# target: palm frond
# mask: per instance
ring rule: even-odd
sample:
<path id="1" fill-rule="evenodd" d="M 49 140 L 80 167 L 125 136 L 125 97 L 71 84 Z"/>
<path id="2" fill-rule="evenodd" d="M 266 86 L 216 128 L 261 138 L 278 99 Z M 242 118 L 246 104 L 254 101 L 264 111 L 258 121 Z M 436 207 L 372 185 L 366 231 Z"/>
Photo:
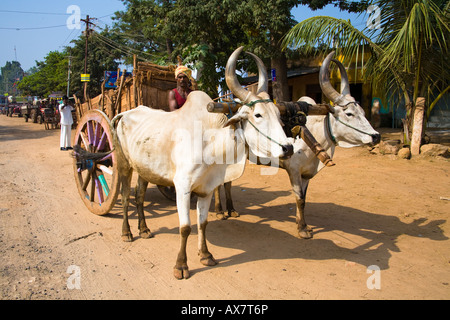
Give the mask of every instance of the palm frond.
<path id="1" fill-rule="evenodd" d="M 330 48 L 337 48 L 345 51 L 339 52 L 349 59 L 358 53 L 357 51 L 360 46 L 369 46 L 376 54 L 381 52 L 379 46 L 363 33 L 352 25 L 349 20 L 339 19 L 333 17 L 323 16 L 317 16 L 305 20 L 299 23 L 290 30 L 284 37 L 282 44 L 283 48 L 294 47 L 301 47 L 305 49 L 305 54 L 312 52 L 312 50 L 320 45 Z"/>

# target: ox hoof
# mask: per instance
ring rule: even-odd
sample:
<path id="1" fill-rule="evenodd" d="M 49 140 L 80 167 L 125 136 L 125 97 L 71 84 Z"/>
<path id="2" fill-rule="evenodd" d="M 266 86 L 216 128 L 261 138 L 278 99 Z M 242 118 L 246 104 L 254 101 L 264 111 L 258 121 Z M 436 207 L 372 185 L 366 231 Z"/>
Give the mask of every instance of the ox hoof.
<path id="1" fill-rule="evenodd" d="M 176 279 L 180 280 L 184 279 L 188 279 L 190 276 L 189 270 L 187 266 L 188 265 L 180 267 L 175 266 L 174 269 L 174 275 Z"/>
<path id="2" fill-rule="evenodd" d="M 153 238 L 153 234 L 151 233 L 150 229 L 147 229 L 141 232 L 140 233 L 140 237 L 144 239 L 146 239 Z"/>
<path id="3" fill-rule="evenodd" d="M 216 218 L 219 220 L 227 220 L 228 217 L 223 213 L 225 212 L 218 212 L 220 213 L 216 213 Z"/>
<path id="4" fill-rule="evenodd" d="M 132 236 L 131 232 L 129 232 L 125 234 L 122 234 L 121 238 L 123 242 L 132 242 L 133 240 L 133 234 Z"/>
<path id="5" fill-rule="evenodd" d="M 309 239 L 313 238 L 312 229 L 308 227 L 304 228 L 306 229 L 299 230 L 299 232 L 298 233 L 300 238 L 305 239 Z"/>
<path id="6" fill-rule="evenodd" d="M 228 215 L 231 217 L 235 218 L 240 217 L 240 215 L 237 211 L 233 210 L 232 210 L 228 212 Z"/>
<path id="7" fill-rule="evenodd" d="M 208 266 L 213 266 L 217 265 L 217 262 L 211 254 L 209 254 L 209 255 L 205 257 L 201 257 L 200 261 L 203 265 Z"/>

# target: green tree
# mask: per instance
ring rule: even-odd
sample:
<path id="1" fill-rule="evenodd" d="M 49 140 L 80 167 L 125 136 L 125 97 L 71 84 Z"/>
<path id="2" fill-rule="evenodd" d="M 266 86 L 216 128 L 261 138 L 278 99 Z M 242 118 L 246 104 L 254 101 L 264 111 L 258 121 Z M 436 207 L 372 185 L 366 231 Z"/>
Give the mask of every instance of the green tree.
<path id="1" fill-rule="evenodd" d="M 88 40 L 87 73 L 90 74 L 90 81 L 88 84 L 88 96 L 94 97 L 101 93 L 101 87 L 105 71 L 114 71 L 118 69 L 119 63 L 118 61 L 123 57 L 124 53 L 117 48 L 112 48 L 110 44 L 119 41 L 117 35 L 111 34 L 107 29 L 99 33 L 95 32 L 91 33 Z M 72 57 L 71 68 L 70 92 L 79 98 L 84 99 L 84 85 L 81 81 L 81 76 L 84 72 L 85 58 L 85 47 L 86 39 L 84 34 L 78 38 L 72 41 L 74 47 L 66 47 L 65 52 Z"/>
<path id="2" fill-rule="evenodd" d="M 160 64 L 172 64 L 177 63 L 177 57 L 181 56 L 185 64 L 192 64 L 194 68 L 198 70 L 198 82 L 200 89 L 213 96 L 217 96 L 217 89 L 224 76 L 224 68 L 228 56 L 239 44 L 243 37 L 238 34 L 241 30 L 227 21 L 228 9 L 225 1 L 213 0 L 180 0 L 176 1 L 160 0 L 151 1 L 123 0 L 127 7 L 125 12 L 116 13 L 117 22 L 115 28 L 121 31 L 127 39 L 127 44 L 131 47 L 141 51 L 141 58 Z"/>
<path id="3" fill-rule="evenodd" d="M 167 21 L 172 27 L 173 33 L 172 40 L 175 45 L 174 49 L 173 56 L 182 56 L 186 63 L 192 63 L 194 68 L 198 70 L 198 75 L 197 77 L 200 88 L 214 98 L 218 93 L 218 85 L 225 87 L 224 74 L 226 63 L 230 54 L 239 46 L 246 43 L 242 27 L 227 18 L 233 9 L 227 3 L 227 1 L 213 0 L 178 0 L 167 16 Z"/>
<path id="4" fill-rule="evenodd" d="M 300 4 L 306 4 L 315 10 L 332 3 L 344 10 L 361 10 L 361 2 L 338 0 L 318 0 L 312 1 L 285 0 L 249 1 L 227 0 L 122 0 L 127 6 L 126 11 L 115 14 L 118 21 L 115 27 L 129 35 L 129 45 L 155 55 L 160 60 L 150 59 L 155 62 L 175 63 L 178 55 L 182 57 L 185 63 L 191 63 L 199 72 L 197 78 L 201 89 L 212 96 L 216 96 L 219 83 L 224 88 L 224 69 L 229 56 L 239 45 L 244 45 L 263 59 L 270 62 L 266 64 L 277 71 L 277 81 L 274 85 L 274 95 L 276 99 L 288 100 L 286 53 L 281 50 L 280 41 L 285 33 L 296 23 L 290 13 L 293 7 Z M 249 71 L 256 71 L 256 66 L 250 61 Z M 244 64 L 248 62 L 244 59 Z"/>
<path id="5" fill-rule="evenodd" d="M 36 61 L 35 72 L 27 76 L 20 82 L 19 87 L 25 94 L 47 97 L 51 92 L 58 91 L 66 92 L 67 86 L 68 67 L 69 55 L 71 58 L 71 65 L 70 94 L 76 94 L 79 98 L 83 99 L 84 95 L 83 84 L 81 81 L 81 74 L 84 73 L 85 53 L 85 47 L 86 39 L 84 35 L 72 41 L 74 47 L 67 47 L 61 52 L 57 51 L 53 51 L 48 54 L 43 61 Z M 119 65 L 118 61 L 125 55 L 119 49 L 110 47 L 110 44 L 120 40 L 106 30 L 99 33 L 95 32 L 91 33 L 88 42 L 88 48 L 87 71 L 90 75 L 89 90 L 89 95 L 93 97 L 101 93 L 101 86 L 104 79 L 104 72 L 117 70 Z"/>
<path id="6" fill-rule="evenodd" d="M 161 64 L 166 64 L 173 59 L 172 54 L 174 47 L 172 40 L 173 33 L 172 26 L 167 20 L 167 15 L 173 8 L 175 1 L 169 0 L 122 0 L 127 8 L 125 11 L 116 12 L 114 19 L 117 21 L 110 33 L 120 35 L 120 41 L 134 52 L 138 54 L 138 58 L 142 60 L 151 61 Z M 129 57 L 128 63 L 132 62 Z"/>
<path id="7" fill-rule="evenodd" d="M 114 30 L 121 31 L 126 40 L 127 45 L 142 52 L 140 57 L 157 63 L 176 63 L 177 56 L 181 56 L 185 63 L 191 63 L 199 72 L 197 78 L 201 89 L 212 96 L 216 96 L 218 84 L 224 87 L 224 70 L 228 56 L 242 44 L 268 62 L 267 66 L 276 69 L 278 82 L 274 85 L 274 98 L 283 100 L 288 98 L 286 53 L 281 50 L 280 43 L 283 36 L 295 23 L 290 12 L 293 7 L 300 4 L 306 4 L 315 10 L 329 4 L 334 4 L 344 10 L 361 10 L 361 2 L 338 0 L 318 0 L 312 1 L 286 0 L 249 1 L 228 0 L 122 0 L 126 6 L 126 11 L 116 13 L 117 22 Z M 251 60 L 243 59 L 243 64 L 250 63 L 248 71 L 256 71 L 256 67 Z"/>
<path id="8" fill-rule="evenodd" d="M 333 0 L 316 0 L 312 1 L 296 0 L 267 0 L 265 1 L 253 0 L 244 1 L 232 0 L 235 9 L 233 13 L 230 17 L 236 23 L 241 25 L 247 37 L 247 42 L 254 52 L 262 58 L 270 61 L 269 65 L 271 69 L 275 70 L 277 81 L 273 83 L 273 95 L 276 100 L 285 101 L 290 99 L 287 78 L 287 59 L 292 53 L 287 50 L 283 50 L 281 43 L 284 36 L 296 23 L 291 13 L 294 6 L 303 5 L 309 6 L 312 10 L 321 9 L 327 5 L 332 4 L 342 10 L 353 12 L 361 12 L 367 5 L 367 1 L 362 1 L 356 2 L 341 0 L 337 1 Z"/>
<path id="9" fill-rule="evenodd" d="M 37 71 L 23 78 L 23 80 L 19 82 L 18 88 L 28 95 L 46 97 L 54 91 L 65 91 L 67 84 L 67 58 L 65 53 L 55 51 L 51 51 L 44 59 L 44 61 L 36 61 L 36 67 Z"/>
<path id="10" fill-rule="evenodd" d="M 19 62 L 17 61 L 11 61 L 13 62 L 7 61 L 5 66 L 1 68 L 0 81 L 0 94 L 4 95 L 6 93 L 11 94 L 15 93 L 17 83 L 23 78 L 23 74 L 24 72 Z"/>
<path id="11" fill-rule="evenodd" d="M 377 91 L 385 94 L 387 99 L 403 99 L 406 105 L 407 115 L 405 123 L 405 132 L 412 130 L 411 121 L 414 114 L 415 100 L 420 96 L 427 97 L 429 102 L 426 112 L 427 117 L 436 104 L 449 89 L 450 70 L 448 57 L 449 21 L 449 2 L 436 0 L 413 0 L 391 1 L 379 0 L 372 3 L 377 6 L 380 17 L 375 29 L 372 25 L 361 31 L 352 26 L 350 22 L 345 20 L 321 16 L 308 19 L 296 25 L 287 35 L 284 41 L 284 47 L 293 46 L 301 46 L 306 52 L 316 47 L 318 42 L 325 43 L 328 50 L 338 43 L 337 49 L 344 56 L 347 62 L 355 58 L 362 57 L 362 50 L 370 50 L 371 56 L 365 65 L 364 76 L 366 80 L 371 81 Z M 409 142 L 407 135 L 405 141 Z"/>

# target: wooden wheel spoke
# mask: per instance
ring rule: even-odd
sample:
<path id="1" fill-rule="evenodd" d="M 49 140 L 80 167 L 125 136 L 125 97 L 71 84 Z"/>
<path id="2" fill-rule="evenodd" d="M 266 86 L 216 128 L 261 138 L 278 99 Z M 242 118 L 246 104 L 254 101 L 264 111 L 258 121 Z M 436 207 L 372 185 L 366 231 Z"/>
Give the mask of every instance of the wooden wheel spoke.
<path id="1" fill-rule="evenodd" d="M 101 137 L 98 142 L 97 146 L 96 146 L 98 151 L 103 151 L 106 145 L 107 137 L 106 131 L 105 133 L 104 131 Z"/>
<path id="2" fill-rule="evenodd" d="M 88 138 L 84 132 L 82 130 L 80 133 L 81 142 L 82 141 L 84 145 L 84 149 L 87 150 L 89 150 L 89 142 Z"/>
<path id="3" fill-rule="evenodd" d="M 99 177 L 95 171 L 94 170 L 94 175 L 95 187 L 97 194 L 97 195 L 99 202 L 100 206 L 104 201 L 104 198 L 102 185 L 100 181 Z"/>
<path id="4" fill-rule="evenodd" d="M 91 176 L 92 183 L 91 181 L 91 186 L 89 200 L 92 202 L 94 202 L 95 196 L 95 174 L 94 170 L 91 174 L 92 178 Z"/>
<path id="5" fill-rule="evenodd" d="M 83 183 L 82 188 L 83 191 L 87 191 L 86 190 L 91 179 L 91 174 L 89 173 L 86 177 L 86 178 Z"/>
<path id="6" fill-rule="evenodd" d="M 100 183 L 104 193 L 106 197 L 108 197 L 110 190 L 106 180 L 103 174 L 99 175 L 98 174 L 98 179 Z"/>
<path id="7" fill-rule="evenodd" d="M 97 168 L 101 170 L 102 172 L 112 176 L 113 174 L 113 170 L 111 168 L 101 164 L 97 164 Z"/>
<path id="8" fill-rule="evenodd" d="M 94 148 L 95 146 L 98 151 L 98 145 L 99 139 L 100 141 L 102 127 L 100 123 L 98 122 L 96 122 L 95 127 L 94 140 L 93 142 Z"/>
<path id="9" fill-rule="evenodd" d="M 88 121 L 87 124 L 87 128 L 89 143 L 90 145 L 94 145 L 94 136 L 93 121 Z"/>

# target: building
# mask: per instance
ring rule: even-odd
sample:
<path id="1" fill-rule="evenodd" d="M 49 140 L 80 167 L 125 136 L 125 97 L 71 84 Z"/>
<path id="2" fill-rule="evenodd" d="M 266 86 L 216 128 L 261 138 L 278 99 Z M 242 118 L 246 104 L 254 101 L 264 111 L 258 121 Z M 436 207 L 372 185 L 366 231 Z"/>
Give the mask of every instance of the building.
<path id="1" fill-rule="evenodd" d="M 363 65 L 360 63 L 353 62 L 346 68 L 349 80 L 351 94 L 364 110 L 369 121 L 372 120 L 372 107 L 375 101 L 379 103 L 380 127 L 402 128 L 402 123 L 401 119 L 405 118 L 406 112 L 404 102 L 390 104 L 386 101 L 381 99 L 381 95 L 373 90 L 371 83 L 364 81 L 362 71 Z M 288 61 L 288 83 L 291 101 L 295 101 L 304 95 L 312 98 L 318 103 L 325 103 L 329 102 L 322 93 L 319 82 L 319 71 L 323 60 L 323 56 L 318 56 L 292 61 Z M 450 128 L 450 95 L 448 94 L 440 100 L 431 113 L 428 123 L 428 128 Z M 332 84 L 337 91 L 340 91 L 340 74 L 337 68 L 332 71 L 330 78 Z M 243 79 L 242 83 L 246 85 L 256 84 L 258 80 L 258 76 L 251 76 Z M 366 52 L 364 58 L 365 62 L 368 58 L 370 53 Z M 269 86 L 269 95 L 271 92 L 271 80 Z M 253 90 L 257 90 L 255 85 Z M 252 91 L 252 87 L 248 88 Z M 342 61 L 340 57 L 337 58 Z"/>

